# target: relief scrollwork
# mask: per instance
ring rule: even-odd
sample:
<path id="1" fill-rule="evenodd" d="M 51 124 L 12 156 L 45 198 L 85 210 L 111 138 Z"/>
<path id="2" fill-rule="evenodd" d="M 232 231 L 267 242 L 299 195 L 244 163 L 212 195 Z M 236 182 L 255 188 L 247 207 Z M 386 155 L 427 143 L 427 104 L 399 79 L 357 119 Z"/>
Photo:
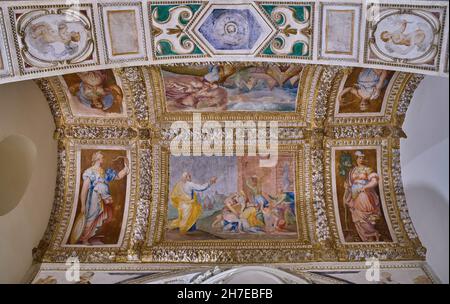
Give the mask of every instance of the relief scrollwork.
<path id="1" fill-rule="evenodd" d="M 174 3 L 172 4 L 160 5 L 156 3 L 154 5 L 150 5 L 151 29 L 153 36 L 153 51 L 156 58 L 165 56 L 190 55 L 202 55 L 203 51 L 197 46 L 187 33 L 186 28 L 189 22 L 193 20 L 195 13 L 202 7 L 201 3 L 193 3 L 189 5 L 179 4 Z"/>

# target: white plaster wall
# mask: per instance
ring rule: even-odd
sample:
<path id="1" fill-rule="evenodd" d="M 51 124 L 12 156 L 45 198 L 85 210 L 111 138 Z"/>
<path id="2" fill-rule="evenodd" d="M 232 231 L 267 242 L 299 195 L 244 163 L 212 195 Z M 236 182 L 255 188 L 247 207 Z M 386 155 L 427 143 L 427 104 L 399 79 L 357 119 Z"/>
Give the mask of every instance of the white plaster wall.
<path id="1" fill-rule="evenodd" d="M 426 77 L 419 86 L 415 93 L 406 117 L 404 128 L 408 138 L 401 141 L 401 152 L 402 174 L 406 197 L 411 217 L 422 242 L 427 249 L 427 260 L 430 266 L 439 277 L 443 283 L 449 283 L 449 79 L 434 77 Z"/>
<path id="2" fill-rule="evenodd" d="M 0 283 L 17 283 L 22 281 L 32 263 L 32 248 L 36 246 L 42 237 L 48 222 L 53 200 L 56 177 L 57 143 L 53 140 L 54 122 L 47 103 L 42 93 L 34 82 L 30 81 L 0 85 L 0 141 L 10 135 L 22 135 L 28 137 L 36 146 L 37 158 L 31 178 L 26 191 L 18 205 L 10 212 L 0 217 Z"/>

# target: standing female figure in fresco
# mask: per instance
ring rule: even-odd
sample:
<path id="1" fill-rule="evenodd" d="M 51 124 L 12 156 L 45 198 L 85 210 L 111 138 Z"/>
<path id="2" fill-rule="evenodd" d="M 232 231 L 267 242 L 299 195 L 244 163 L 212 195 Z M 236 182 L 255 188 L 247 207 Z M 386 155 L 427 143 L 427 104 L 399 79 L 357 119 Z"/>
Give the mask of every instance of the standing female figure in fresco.
<path id="1" fill-rule="evenodd" d="M 360 239 L 364 242 L 368 242 L 379 241 L 380 235 L 375 226 L 381 215 L 381 206 L 380 199 L 376 191 L 376 187 L 378 186 L 379 176 L 373 169 L 367 166 L 365 156 L 362 151 L 356 151 L 355 153 L 357 165 L 349 172 L 347 179 L 344 185 L 345 189 L 344 198 L 344 203 L 349 206 L 351 213 L 353 222 Z"/>
<path id="2" fill-rule="evenodd" d="M 105 170 L 103 167 L 104 159 L 102 152 L 98 151 L 92 154 L 92 166 L 84 171 L 82 175 L 83 182 L 80 195 L 81 207 L 81 215 L 84 216 L 84 226 L 80 237 L 72 243 L 80 242 L 85 245 L 89 245 L 99 229 L 106 223 L 112 220 L 112 206 L 113 200 L 110 192 L 109 183 L 115 180 L 120 180 L 130 173 L 128 158 L 124 158 L 124 167 L 121 171 L 117 172 L 113 169 L 109 168 Z"/>
<path id="3" fill-rule="evenodd" d="M 196 184 L 192 182 L 192 176 L 187 172 L 183 172 L 181 179 L 174 187 L 170 195 L 171 202 L 178 212 L 178 218 L 174 220 L 170 223 L 169 229 L 179 229 L 179 232 L 183 234 L 189 231 L 196 231 L 196 223 L 202 212 L 202 208 L 197 197 L 197 192 L 203 192 L 210 188 L 210 186 L 216 183 L 217 179 L 216 177 L 212 177 L 209 182 L 201 185 Z"/>

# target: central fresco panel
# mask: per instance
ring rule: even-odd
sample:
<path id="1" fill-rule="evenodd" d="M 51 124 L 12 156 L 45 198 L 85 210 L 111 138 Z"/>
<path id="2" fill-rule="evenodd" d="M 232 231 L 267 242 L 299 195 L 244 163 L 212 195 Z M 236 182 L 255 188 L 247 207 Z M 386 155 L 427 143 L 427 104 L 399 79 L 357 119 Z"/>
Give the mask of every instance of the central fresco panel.
<path id="1" fill-rule="evenodd" d="M 291 239 L 297 237 L 297 232 L 295 178 L 295 158 L 293 154 L 284 153 L 275 167 L 265 168 L 259 166 L 259 157 L 251 156 L 199 157 L 171 156 L 169 160 L 169 205 L 167 214 L 168 228 L 165 237 L 170 240 L 185 239 Z M 186 212 L 186 206 L 192 202 L 190 213 Z M 185 195 L 191 192 L 195 192 L 194 197 Z M 209 180 L 202 180 L 205 176 Z"/>
<path id="2" fill-rule="evenodd" d="M 295 65 L 280 67 L 275 65 L 269 66 L 232 66 L 205 65 L 190 67 L 163 67 L 162 74 L 165 89 L 166 105 L 166 111 L 171 112 L 183 111 L 196 112 L 245 111 L 278 112 L 295 112 L 299 85 L 299 78 L 301 67 Z"/>
<path id="3" fill-rule="evenodd" d="M 412 74 L 375 69 L 245 62 L 208 64 L 147 66 L 69 74 L 40 80 L 39 84 L 48 99 L 57 126 L 55 136 L 59 144 L 58 185 L 52 217 L 48 229 L 35 254 L 37 261 L 62 262 L 74 253 L 84 262 L 209 263 L 262 263 L 340 261 L 359 261 L 374 255 L 388 261 L 423 259 L 425 251 L 417 237 L 408 215 L 400 176 L 399 141 L 403 134 L 401 127 L 411 96 L 421 77 Z M 183 122 L 189 127 L 185 135 L 193 139 L 205 133 L 195 126 L 194 114 L 201 116 L 201 122 L 215 121 L 225 131 L 225 122 L 277 122 L 278 159 L 272 167 L 260 166 L 268 155 L 238 153 L 238 143 L 222 146 L 221 151 L 233 150 L 234 154 L 196 155 L 200 146 L 190 145 L 187 155 L 172 153 L 171 143 L 182 134 L 170 127 L 175 122 Z M 251 145 L 241 151 L 248 152 Z M 249 132 L 245 142 L 249 143 Z"/>

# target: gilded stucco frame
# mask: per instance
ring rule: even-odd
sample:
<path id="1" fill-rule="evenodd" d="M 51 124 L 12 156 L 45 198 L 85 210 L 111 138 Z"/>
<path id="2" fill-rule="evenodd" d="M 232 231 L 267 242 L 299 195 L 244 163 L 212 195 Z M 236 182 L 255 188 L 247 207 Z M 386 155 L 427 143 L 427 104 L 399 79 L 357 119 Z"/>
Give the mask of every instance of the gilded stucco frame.
<path id="1" fill-rule="evenodd" d="M 374 256 L 384 260 L 411 260 L 423 258 L 423 247 L 418 239 L 411 240 L 404 226 L 403 219 L 397 201 L 397 194 L 394 188 L 393 159 L 393 140 L 390 138 L 366 138 L 362 139 L 327 139 L 324 144 L 325 156 L 325 166 L 324 170 L 325 182 L 325 193 L 327 204 L 327 213 L 334 242 L 339 258 L 346 260 L 356 260 L 368 258 Z M 333 164 L 335 151 L 334 148 L 343 148 L 344 150 L 365 149 L 377 149 L 377 159 L 382 162 L 379 165 L 381 175 L 380 177 L 381 183 L 380 192 L 383 209 L 392 239 L 392 242 L 358 242 L 352 243 L 342 241 L 341 236 L 339 221 L 337 213 L 337 198 L 333 196 L 333 176 L 335 173 Z"/>
<path id="2" fill-rule="evenodd" d="M 137 203 L 137 194 L 139 181 L 136 173 L 138 169 L 138 149 L 137 142 L 133 140 L 113 139 L 80 140 L 78 139 L 67 139 L 62 141 L 59 148 L 60 161 L 62 161 L 65 169 L 64 178 L 60 183 L 64 183 L 64 190 L 62 194 L 60 208 L 55 216 L 59 219 L 54 228 L 47 251 L 43 257 L 43 261 L 53 261 L 61 259 L 63 261 L 69 257 L 76 255 L 81 262 L 88 262 L 100 259 L 104 262 L 114 262 L 118 260 L 120 256 L 126 255 L 132 235 L 132 230 L 135 219 L 135 211 Z M 125 203 L 128 214 L 124 214 L 122 227 L 123 231 L 123 235 L 117 244 L 91 247 L 65 244 L 64 241 L 67 237 L 73 220 L 72 216 L 77 204 L 75 200 L 77 190 L 77 179 L 82 172 L 77 172 L 78 163 L 77 154 L 81 149 L 91 149 L 95 146 L 111 149 L 126 150 L 130 161 L 129 187 L 127 188 L 129 200 Z"/>
<path id="3" fill-rule="evenodd" d="M 209 263 L 250 263 L 259 262 L 308 261 L 312 252 L 314 242 L 314 221 L 312 213 L 311 190 L 312 185 L 309 180 L 310 165 L 309 154 L 310 145 L 304 144 L 279 146 L 280 150 L 294 154 L 296 166 L 295 192 L 296 192 L 297 239 L 272 239 L 252 240 L 248 239 L 238 240 L 215 240 L 177 241 L 165 240 L 164 233 L 167 223 L 169 164 L 169 150 L 164 146 L 157 144 L 153 146 L 153 176 L 157 176 L 158 186 L 153 188 L 150 218 L 148 222 L 152 223 L 149 228 L 145 245 L 142 256 L 143 260 L 149 262 L 183 262 L 189 260 L 195 263 L 185 253 L 202 254 L 202 262 Z M 253 260 L 241 254 L 241 252 L 255 250 L 259 258 Z M 280 252 L 288 252 L 293 250 L 297 253 L 292 256 L 280 256 Z"/>
<path id="4" fill-rule="evenodd" d="M 310 123 L 312 110 L 310 101 L 312 97 L 307 92 L 317 93 L 322 67 L 316 66 L 309 67 L 304 65 L 300 75 L 296 104 L 296 112 L 261 112 L 247 111 L 213 112 L 200 112 L 205 120 L 217 120 L 221 121 L 232 120 L 252 120 L 277 121 L 281 124 L 285 123 L 288 125 L 294 123 L 299 127 L 305 127 Z M 192 121 L 193 111 L 185 112 L 180 111 L 168 112 L 166 109 L 166 101 L 164 84 L 164 80 L 161 73 L 161 68 L 157 67 L 149 67 L 148 71 L 151 82 L 154 101 L 154 108 L 156 121 L 160 124 L 176 121 Z M 263 63 L 237 63 L 238 66 L 253 66 L 264 65 Z"/>

